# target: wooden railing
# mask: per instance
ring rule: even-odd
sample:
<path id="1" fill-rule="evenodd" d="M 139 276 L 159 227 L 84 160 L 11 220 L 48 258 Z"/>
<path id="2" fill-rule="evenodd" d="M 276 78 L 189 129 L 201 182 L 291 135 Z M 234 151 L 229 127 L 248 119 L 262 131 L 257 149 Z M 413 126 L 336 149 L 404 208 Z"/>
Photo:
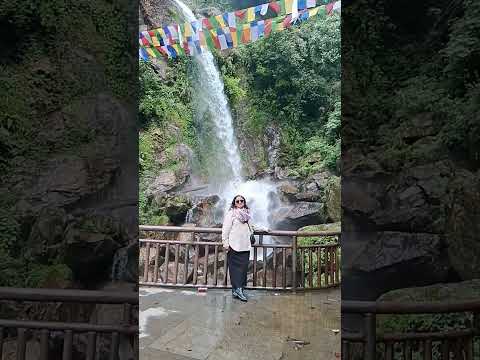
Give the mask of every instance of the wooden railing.
<path id="1" fill-rule="evenodd" d="M 75 342 L 81 334 L 86 335 L 86 345 L 83 357 L 87 360 L 93 360 L 99 358 L 100 348 L 100 343 L 108 343 L 111 347 L 107 350 L 109 359 L 119 360 L 119 348 L 122 342 L 127 342 L 131 348 L 135 359 L 138 352 L 138 324 L 133 315 L 138 312 L 138 293 L 133 292 L 129 294 L 105 291 L 42 289 L 0 288 L 0 305 L 13 302 L 18 303 L 19 309 L 27 303 L 84 304 L 108 304 L 121 306 L 121 322 L 112 324 L 97 324 L 89 322 L 79 322 L 72 319 L 66 322 L 43 320 L 19 319 L 20 314 L 16 314 L 15 318 L 0 318 L 0 359 L 4 359 L 6 343 L 15 342 L 15 360 L 22 360 L 26 359 L 27 344 L 30 338 L 39 342 L 39 351 L 35 358 L 41 360 L 59 359 L 70 360 L 74 358 Z M 56 340 L 60 336 L 63 342 L 61 353 L 52 354 L 51 337 L 54 333 Z M 99 338 L 106 338 L 110 339 L 101 342 Z"/>
<path id="2" fill-rule="evenodd" d="M 253 255 L 249 267 L 247 288 L 284 290 L 317 289 L 338 286 L 341 280 L 340 267 L 340 260 L 339 232 L 327 232 L 269 231 L 271 232 L 254 232 L 258 239 L 253 248 Z M 221 228 L 208 228 L 161 226 L 148 226 L 144 225 L 139 227 L 143 234 L 154 234 L 155 239 L 149 238 L 140 238 L 140 284 L 176 287 L 199 287 L 230 288 L 227 259 L 220 237 Z M 336 237 L 336 243 L 329 245 L 298 245 L 298 238 L 311 237 L 327 237 Z M 263 240 L 268 235 L 293 239 L 287 244 L 266 244 Z M 214 234 L 214 241 L 198 241 L 198 234 Z M 178 240 L 166 239 L 166 235 L 171 233 L 184 234 L 184 239 Z"/>
<path id="3" fill-rule="evenodd" d="M 356 333 L 348 333 L 342 330 L 342 360 L 394 360 L 398 359 L 405 360 L 419 359 L 426 360 L 471 360 L 480 358 L 480 316 L 480 300 L 464 302 L 411 302 L 407 303 L 393 302 L 376 302 L 342 301 L 342 315 L 349 314 L 357 314 L 363 317 L 363 331 Z M 463 313 L 471 318 L 463 327 L 457 326 L 452 328 L 451 324 L 445 330 L 434 332 L 423 332 L 377 333 L 377 315 L 381 314 L 398 315 L 398 316 L 412 314 L 422 315 L 427 314 L 458 314 Z"/>

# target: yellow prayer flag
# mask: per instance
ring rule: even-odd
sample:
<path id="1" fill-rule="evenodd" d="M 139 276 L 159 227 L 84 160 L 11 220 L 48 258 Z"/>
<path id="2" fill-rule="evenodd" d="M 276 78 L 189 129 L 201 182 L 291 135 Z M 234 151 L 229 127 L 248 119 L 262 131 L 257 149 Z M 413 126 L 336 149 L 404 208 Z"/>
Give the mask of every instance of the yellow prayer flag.
<path id="1" fill-rule="evenodd" d="M 190 23 L 185 23 L 185 32 L 184 36 L 187 37 L 188 37 L 192 36 L 193 32 L 193 30 Z"/>
<path id="2" fill-rule="evenodd" d="M 255 19 L 255 8 L 253 7 L 251 7 L 247 9 L 247 21 L 250 22 L 254 21 Z"/>
<path id="3" fill-rule="evenodd" d="M 153 45 L 156 47 L 160 46 L 160 44 L 157 37 L 155 36 L 150 37 L 152 38 Z"/>
<path id="4" fill-rule="evenodd" d="M 287 14 L 291 14 L 292 12 L 293 0 L 285 0 L 285 13 Z"/>
<path id="5" fill-rule="evenodd" d="M 318 14 L 320 7 L 316 7 L 308 10 L 309 14 L 309 17 L 316 16 Z"/>
<path id="6" fill-rule="evenodd" d="M 156 55 L 154 51 L 149 47 L 147 47 L 146 50 L 150 57 L 155 58 L 156 58 Z"/>
<path id="7" fill-rule="evenodd" d="M 177 54 L 177 55 L 181 54 L 181 50 L 178 44 L 176 44 L 176 43 L 172 45 L 175 50 Z"/>
<path id="8" fill-rule="evenodd" d="M 223 28 L 227 26 L 225 23 L 223 18 L 222 15 L 216 15 L 215 18 L 220 25 L 221 28 Z"/>

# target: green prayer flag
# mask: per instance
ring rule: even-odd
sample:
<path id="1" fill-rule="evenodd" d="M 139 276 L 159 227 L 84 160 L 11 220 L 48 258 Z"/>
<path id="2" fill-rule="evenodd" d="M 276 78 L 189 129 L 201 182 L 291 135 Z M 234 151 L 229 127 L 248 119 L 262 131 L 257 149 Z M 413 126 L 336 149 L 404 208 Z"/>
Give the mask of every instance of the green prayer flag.
<path id="1" fill-rule="evenodd" d="M 209 30 L 206 30 L 203 32 L 204 34 L 208 49 L 211 50 L 215 48 L 214 42 L 213 41 L 212 36 Z"/>
<path id="2" fill-rule="evenodd" d="M 316 16 L 320 17 L 321 18 L 322 18 L 327 16 L 326 6 L 324 5 L 319 7 L 319 10 Z"/>
<path id="3" fill-rule="evenodd" d="M 286 11 L 285 0 L 279 0 L 280 6 L 280 14 L 278 15 L 282 15 L 286 13 Z"/>
<path id="4" fill-rule="evenodd" d="M 209 18 L 210 24 L 211 24 L 213 28 L 221 28 L 221 25 L 214 16 L 213 16 Z"/>

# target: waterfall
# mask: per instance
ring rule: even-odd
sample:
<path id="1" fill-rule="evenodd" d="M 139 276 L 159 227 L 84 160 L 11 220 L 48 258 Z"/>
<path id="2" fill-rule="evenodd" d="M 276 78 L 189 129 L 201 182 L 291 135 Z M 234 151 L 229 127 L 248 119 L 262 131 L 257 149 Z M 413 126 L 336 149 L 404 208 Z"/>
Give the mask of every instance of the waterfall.
<path id="1" fill-rule="evenodd" d="M 240 194 L 246 198 L 249 207 L 252 211 L 255 224 L 265 227 L 271 227 L 269 215 L 274 205 L 273 200 L 278 197 L 275 185 L 268 181 L 258 180 L 245 182 L 242 173 L 242 164 L 239 149 L 235 135 L 232 117 L 226 96 L 224 92 L 224 85 L 212 54 L 207 50 L 194 58 L 198 66 L 198 79 L 199 87 L 195 92 L 197 103 L 197 112 L 202 114 L 208 112 L 214 126 L 216 139 L 223 149 L 218 149 L 219 153 L 225 154 L 225 158 L 222 164 L 217 164 L 212 170 L 209 181 L 213 184 L 210 191 L 217 194 L 221 199 L 218 205 L 224 212 L 229 207 L 231 201 L 235 195 Z M 187 21 L 194 22 L 196 18 L 191 9 L 180 0 L 172 0 L 180 10 Z M 187 217 L 191 220 L 191 213 Z"/>

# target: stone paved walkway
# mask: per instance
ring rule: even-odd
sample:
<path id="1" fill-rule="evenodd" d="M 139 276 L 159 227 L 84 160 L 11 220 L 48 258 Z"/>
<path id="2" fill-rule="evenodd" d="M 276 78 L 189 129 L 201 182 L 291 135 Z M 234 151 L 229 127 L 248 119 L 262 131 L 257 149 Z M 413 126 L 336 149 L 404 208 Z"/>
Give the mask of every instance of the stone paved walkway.
<path id="1" fill-rule="evenodd" d="M 218 290 L 208 290 L 208 294 L 200 294 L 192 290 L 178 290 L 154 288 L 140 288 L 140 359 L 145 360 L 320 360 L 338 359 L 340 352 L 340 333 L 333 330 L 340 329 L 340 290 L 336 289 L 297 294 L 260 291 L 249 291 L 250 300 L 247 304 L 232 299 L 230 291 Z M 298 348 L 286 338 L 292 338 L 309 342 L 309 344 Z"/>

